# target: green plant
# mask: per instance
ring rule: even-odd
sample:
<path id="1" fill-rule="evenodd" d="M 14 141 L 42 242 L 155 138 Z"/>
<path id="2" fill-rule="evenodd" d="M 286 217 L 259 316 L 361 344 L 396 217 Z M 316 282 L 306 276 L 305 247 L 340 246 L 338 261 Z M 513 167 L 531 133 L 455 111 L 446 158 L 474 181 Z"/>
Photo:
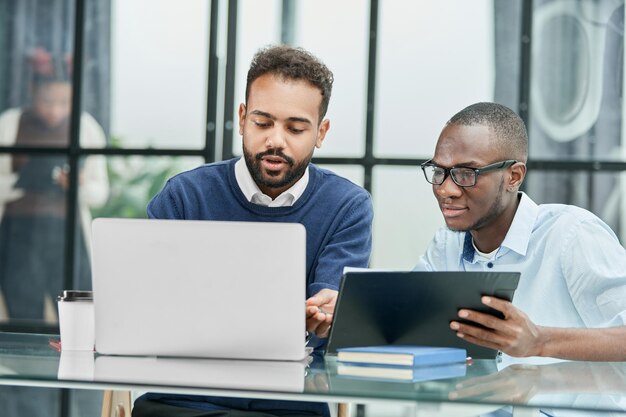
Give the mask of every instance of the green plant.
<path id="1" fill-rule="evenodd" d="M 92 210 L 92 217 L 146 218 L 146 207 L 151 198 L 158 193 L 169 178 L 183 169 L 180 157 L 142 156 L 133 156 L 116 156 L 107 158 L 107 166 L 110 188 L 110 194 L 107 203 L 101 207 Z M 111 143 L 113 147 L 119 147 L 120 140 L 113 137 Z"/>

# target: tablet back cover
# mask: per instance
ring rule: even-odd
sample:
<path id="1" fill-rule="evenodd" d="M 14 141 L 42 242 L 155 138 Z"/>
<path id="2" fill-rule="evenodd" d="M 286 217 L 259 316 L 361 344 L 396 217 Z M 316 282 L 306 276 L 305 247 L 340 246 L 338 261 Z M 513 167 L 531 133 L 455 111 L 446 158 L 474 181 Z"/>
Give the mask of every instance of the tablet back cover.
<path id="1" fill-rule="evenodd" d="M 486 294 L 511 301 L 521 274 L 517 272 L 428 272 L 360 271 L 345 273 L 341 285 L 326 353 L 336 354 L 338 348 L 381 345 L 420 345 L 464 348 L 472 358 L 494 358 L 497 351 L 469 343 L 457 337 L 455 332 L 448 327 L 451 320 L 459 320 L 457 313 L 459 309 L 466 308 L 498 315 L 498 312 L 483 305 L 479 299 Z"/>

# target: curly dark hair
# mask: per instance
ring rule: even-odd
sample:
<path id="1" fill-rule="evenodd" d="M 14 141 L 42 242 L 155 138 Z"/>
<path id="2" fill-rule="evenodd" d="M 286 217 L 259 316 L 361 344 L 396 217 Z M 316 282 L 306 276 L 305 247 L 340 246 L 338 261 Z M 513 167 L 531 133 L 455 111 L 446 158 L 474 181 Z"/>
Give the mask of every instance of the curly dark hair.
<path id="1" fill-rule="evenodd" d="M 278 46 L 270 46 L 260 49 L 253 58 L 247 76 L 245 97 L 247 104 L 251 84 L 259 77 L 269 73 L 286 80 L 304 80 L 320 90 L 322 97 L 319 109 L 319 123 L 326 114 L 332 90 L 332 85 L 334 80 L 333 73 L 316 57 L 304 49 L 283 45 Z"/>
<path id="2" fill-rule="evenodd" d="M 487 126 L 493 134 L 494 145 L 500 149 L 505 153 L 504 157 L 515 159 L 522 162 L 526 162 L 528 157 L 528 137 L 526 128 L 522 119 L 511 109 L 501 104 L 489 102 L 480 102 L 471 105 L 458 112 L 448 121 L 446 125 L 460 125 L 464 126 L 479 125 Z"/>

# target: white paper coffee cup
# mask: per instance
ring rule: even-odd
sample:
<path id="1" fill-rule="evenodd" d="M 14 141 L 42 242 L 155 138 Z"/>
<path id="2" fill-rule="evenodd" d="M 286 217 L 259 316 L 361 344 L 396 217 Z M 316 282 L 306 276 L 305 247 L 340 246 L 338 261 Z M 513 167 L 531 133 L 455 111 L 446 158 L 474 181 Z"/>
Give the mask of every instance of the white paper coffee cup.
<path id="1" fill-rule="evenodd" d="M 90 291 L 85 291 L 65 290 L 62 295 L 58 297 L 59 325 L 60 329 L 61 347 L 62 351 L 93 351 L 95 342 L 95 325 L 93 301 L 93 293 Z"/>
<path id="2" fill-rule="evenodd" d="M 80 350 L 62 350 L 60 356 L 58 372 L 57 376 L 59 379 L 80 380 L 92 381 L 94 378 L 95 355 L 94 351 Z"/>

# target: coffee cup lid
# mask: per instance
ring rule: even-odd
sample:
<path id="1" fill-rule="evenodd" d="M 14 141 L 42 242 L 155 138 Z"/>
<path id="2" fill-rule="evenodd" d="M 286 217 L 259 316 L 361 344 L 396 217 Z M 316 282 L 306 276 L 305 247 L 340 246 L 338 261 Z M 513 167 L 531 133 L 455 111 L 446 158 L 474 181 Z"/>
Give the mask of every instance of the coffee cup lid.
<path id="1" fill-rule="evenodd" d="M 58 301 L 93 301 L 93 291 L 69 290 L 64 290 L 62 295 L 57 298 Z"/>

